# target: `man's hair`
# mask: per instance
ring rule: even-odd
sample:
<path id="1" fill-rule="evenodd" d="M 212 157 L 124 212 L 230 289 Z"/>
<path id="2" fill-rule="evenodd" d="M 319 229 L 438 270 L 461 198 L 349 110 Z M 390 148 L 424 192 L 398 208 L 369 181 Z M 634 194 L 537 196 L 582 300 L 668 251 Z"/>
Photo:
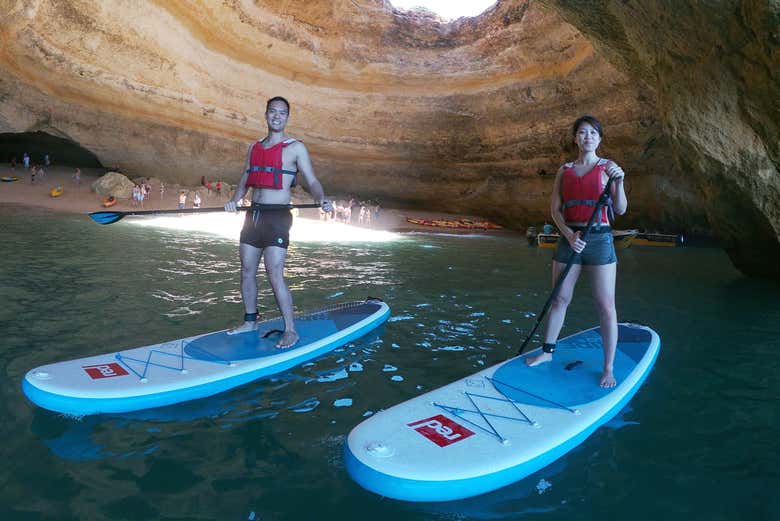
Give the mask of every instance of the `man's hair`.
<path id="1" fill-rule="evenodd" d="M 288 101 L 283 97 L 279 96 L 277 96 L 270 98 L 267 102 L 266 109 L 266 113 L 270 107 L 271 102 L 279 101 L 283 102 L 287 107 L 288 115 L 290 111 L 290 105 Z"/>
<path id="2" fill-rule="evenodd" d="M 575 121 L 572 127 L 572 133 L 575 137 L 580 127 L 584 122 L 590 124 L 599 134 L 603 139 L 603 131 L 601 123 L 594 117 L 590 115 L 583 115 Z"/>

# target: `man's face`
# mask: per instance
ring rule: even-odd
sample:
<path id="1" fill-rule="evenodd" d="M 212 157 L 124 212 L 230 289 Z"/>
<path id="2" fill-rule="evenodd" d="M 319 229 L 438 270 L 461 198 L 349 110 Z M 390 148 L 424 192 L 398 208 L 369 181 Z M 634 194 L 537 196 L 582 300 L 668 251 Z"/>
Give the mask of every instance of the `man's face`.
<path id="1" fill-rule="evenodd" d="M 269 130 L 279 132 L 284 130 L 289 116 L 289 112 L 287 106 L 284 102 L 278 100 L 272 102 L 268 107 L 265 114 L 267 123 Z"/>

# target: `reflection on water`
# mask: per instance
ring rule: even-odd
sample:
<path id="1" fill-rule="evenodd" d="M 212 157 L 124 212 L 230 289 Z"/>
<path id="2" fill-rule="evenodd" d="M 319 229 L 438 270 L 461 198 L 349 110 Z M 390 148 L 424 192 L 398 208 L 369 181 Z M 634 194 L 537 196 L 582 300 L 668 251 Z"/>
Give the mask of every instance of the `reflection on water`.
<path id="1" fill-rule="evenodd" d="M 353 226 L 333 221 L 327 222 L 300 217 L 295 217 L 290 233 L 290 240 L 294 243 L 383 243 L 396 241 L 401 239 L 398 233 L 376 230 L 360 226 Z M 149 217 L 133 220 L 132 224 L 170 230 L 205 233 L 229 239 L 238 240 L 245 217 L 244 213 L 233 214 L 220 212 L 206 214 L 182 215 L 171 217 Z"/>
<path id="2" fill-rule="evenodd" d="M 641 519 L 778 519 L 776 438 L 778 384 L 775 334 L 780 325 L 779 286 L 742 280 L 719 250 L 691 248 L 663 250 L 633 248 L 620 252 L 618 303 L 621 318 L 648 323 L 661 334 L 663 348 L 655 370 L 628 408 L 561 460 L 514 485 L 481 497 L 445 504 L 410 504 L 382 499 L 360 489 L 345 474 L 341 453 L 344 437 L 354 425 L 375 412 L 513 356 L 532 325 L 549 292 L 550 252 L 528 247 L 523 237 L 405 234 L 389 242 L 296 242 L 289 251 L 287 275 L 298 310 L 371 295 L 385 299 L 393 313 L 385 327 L 307 364 L 211 398 L 130 414 L 71 419 L 33 407 L 21 394 L 20 379 L 27 369 L 41 364 L 223 329 L 241 319 L 236 238 L 198 232 L 133 225 L 128 219 L 109 226 L 97 226 L 86 218 L 2 207 L 0 211 L 0 282 L 2 342 L 0 359 L 6 378 L 0 383 L 4 466 L 0 472 L 0 515 L 4 519 L 247 519 L 251 512 L 259 519 L 432 520 L 469 519 L 607 519 L 624 510 Z M 571 305 L 564 334 L 595 325 L 596 317 L 585 280 Z M 273 295 L 260 275 L 260 311 L 275 315 Z"/>

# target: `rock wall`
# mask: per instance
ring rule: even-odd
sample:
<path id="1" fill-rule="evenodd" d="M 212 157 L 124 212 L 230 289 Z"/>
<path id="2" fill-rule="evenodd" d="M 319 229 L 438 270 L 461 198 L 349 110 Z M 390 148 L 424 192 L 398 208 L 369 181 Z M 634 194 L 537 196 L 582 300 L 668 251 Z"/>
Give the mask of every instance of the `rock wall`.
<path id="1" fill-rule="evenodd" d="M 780 278 L 780 176 L 777 169 L 780 164 L 780 2 L 765 0 L 698 2 L 624 0 L 620 2 L 601 0 L 544 0 L 566 20 L 583 32 L 601 55 L 633 78 L 651 87 L 656 94 L 657 112 L 670 145 L 676 167 L 694 182 L 697 197 L 703 202 L 709 221 L 737 268 L 749 274 Z"/>
<path id="2" fill-rule="evenodd" d="M 45 131 L 72 140 L 97 155 L 102 164 L 136 175 L 155 176 L 170 182 L 197 184 L 202 176 L 236 183 L 248 143 L 264 134 L 264 99 L 281 93 L 293 103 L 288 133 L 305 141 L 312 154 L 316 171 L 330 195 L 350 194 L 413 207 L 481 214 L 518 229 L 547 219 L 552 175 L 574 153 L 568 126 L 581 113 L 595 113 L 607 126 L 603 153 L 621 163 L 629 174 L 630 212 L 618 225 L 682 231 L 707 229 L 710 219 L 741 269 L 757 272 L 746 262 L 756 245 L 732 241 L 732 231 L 748 223 L 761 237 L 777 239 L 778 218 L 766 197 L 760 205 L 751 189 L 772 185 L 770 181 L 750 186 L 726 167 L 754 162 L 770 178 L 777 173 L 756 154 L 722 153 L 720 163 L 709 154 L 681 154 L 687 146 L 709 150 L 710 134 L 724 128 L 723 145 L 733 145 L 735 136 L 753 135 L 752 149 L 768 146 L 754 131 L 763 124 L 766 138 L 774 128 L 769 117 L 740 118 L 739 125 L 711 127 L 716 118 L 703 114 L 691 124 L 678 97 L 701 95 L 697 103 L 727 114 L 772 110 L 772 103 L 746 107 L 720 107 L 729 87 L 733 104 L 740 105 L 738 56 L 730 60 L 724 87 L 676 88 L 674 78 L 686 71 L 682 38 L 665 52 L 658 49 L 664 42 L 643 43 L 640 38 L 655 35 L 659 41 L 671 30 L 643 23 L 634 35 L 623 26 L 642 13 L 637 2 L 593 3 L 606 22 L 594 22 L 582 6 L 592 2 L 505 0 L 481 17 L 444 23 L 427 14 L 395 11 L 382 0 L 262 1 L 161 0 L 141 2 L 110 0 L 0 0 L 0 132 Z M 728 225 L 716 210 L 724 195 L 736 191 L 744 208 Z M 776 43 L 753 44 L 745 35 L 744 52 L 776 52 Z M 714 163 L 725 182 L 708 184 L 703 172 Z M 695 13 L 683 16 L 682 29 L 698 21 Z M 751 59 L 750 66 L 760 72 L 770 64 Z M 620 36 L 604 30 L 617 20 Z M 726 13 L 717 20 L 726 25 L 735 15 Z M 758 24 L 765 11 L 748 12 Z M 775 92 L 764 82 L 764 97 Z"/>

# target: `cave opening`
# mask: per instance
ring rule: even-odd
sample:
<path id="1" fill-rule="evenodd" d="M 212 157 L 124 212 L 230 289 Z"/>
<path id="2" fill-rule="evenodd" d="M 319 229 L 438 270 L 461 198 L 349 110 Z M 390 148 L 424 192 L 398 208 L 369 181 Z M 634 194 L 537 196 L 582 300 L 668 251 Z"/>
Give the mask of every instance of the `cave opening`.
<path id="1" fill-rule="evenodd" d="M 72 140 L 60 137 L 41 131 L 35 132 L 11 133 L 0 133 L 0 161 L 10 163 L 14 157 L 17 164 L 21 164 L 24 153 L 30 154 L 31 164 L 44 164 L 45 154 L 49 155 L 51 163 L 62 166 L 71 166 L 85 168 L 103 168 L 96 155 Z"/>
<path id="2" fill-rule="evenodd" d="M 435 14 L 444 21 L 451 21 L 463 17 L 475 17 L 480 15 L 498 3 L 496 0 L 471 0 L 467 2 L 454 2 L 451 0 L 391 0 L 390 3 L 394 8 L 408 11 L 422 8 Z"/>

